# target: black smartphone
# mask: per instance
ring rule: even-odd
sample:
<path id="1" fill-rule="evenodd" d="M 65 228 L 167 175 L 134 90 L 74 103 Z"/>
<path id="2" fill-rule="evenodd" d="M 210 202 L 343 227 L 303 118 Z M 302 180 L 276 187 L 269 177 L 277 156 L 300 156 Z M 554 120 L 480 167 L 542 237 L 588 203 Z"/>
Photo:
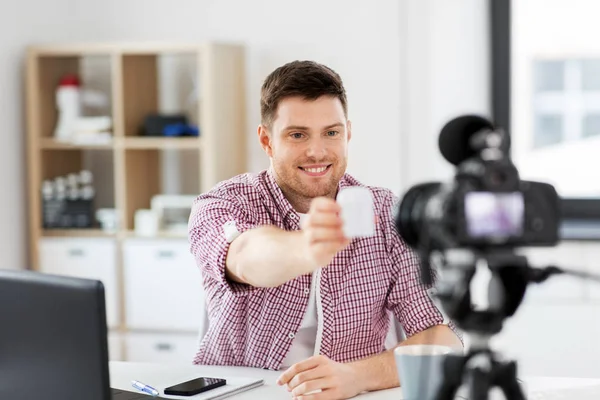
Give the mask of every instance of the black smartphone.
<path id="1" fill-rule="evenodd" d="M 226 385 L 226 379 L 204 377 L 199 378 L 195 379 L 172 386 L 165 389 L 163 393 L 166 395 L 191 396 L 217 388 Z"/>

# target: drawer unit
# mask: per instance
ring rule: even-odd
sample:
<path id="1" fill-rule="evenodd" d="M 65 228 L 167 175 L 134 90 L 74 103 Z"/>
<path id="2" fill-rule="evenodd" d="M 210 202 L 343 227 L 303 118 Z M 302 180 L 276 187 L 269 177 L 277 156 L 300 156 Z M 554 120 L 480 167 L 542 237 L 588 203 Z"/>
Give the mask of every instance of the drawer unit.
<path id="1" fill-rule="evenodd" d="M 125 335 L 126 360 L 132 362 L 175 363 L 180 363 L 191 364 L 198 348 L 198 336 L 194 334 L 172 334 L 168 333 L 162 334 L 132 332 Z"/>
<path id="2" fill-rule="evenodd" d="M 116 331 L 110 331 L 108 334 L 108 341 L 109 361 L 124 361 L 123 352 L 123 335 Z"/>
<path id="3" fill-rule="evenodd" d="M 148 329 L 198 332 L 203 316 L 204 301 L 201 274 L 189 249 L 187 239 L 141 239 L 133 238 L 124 241 L 124 265 L 126 324 L 129 329 Z"/>
<path id="4" fill-rule="evenodd" d="M 118 327 L 120 319 L 119 314 L 120 306 L 117 273 L 117 246 L 115 240 L 107 238 L 43 238 L 40 242 L 40 271 L 44 273 L 101 280 L 105 288 L 105 293 L 107 321 L 109 327 Z"/>

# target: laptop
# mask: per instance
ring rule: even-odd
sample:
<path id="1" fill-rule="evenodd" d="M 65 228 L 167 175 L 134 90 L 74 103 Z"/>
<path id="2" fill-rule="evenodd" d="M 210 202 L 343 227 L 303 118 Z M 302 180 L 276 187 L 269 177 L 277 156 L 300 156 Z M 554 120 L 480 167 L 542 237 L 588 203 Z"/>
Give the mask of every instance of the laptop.
<path id="1" fill-rule="evenodd" d="M 41 400 L 67 400 L 84 398 L 88 400 L 136 400 L 151 397 L 139 392 L 132 392 L 112 389 L 110 385 L 104 287 L 100 281 L 44 274 L 31 271 L 14 271 L 0 270 L 0 399 Z"/>

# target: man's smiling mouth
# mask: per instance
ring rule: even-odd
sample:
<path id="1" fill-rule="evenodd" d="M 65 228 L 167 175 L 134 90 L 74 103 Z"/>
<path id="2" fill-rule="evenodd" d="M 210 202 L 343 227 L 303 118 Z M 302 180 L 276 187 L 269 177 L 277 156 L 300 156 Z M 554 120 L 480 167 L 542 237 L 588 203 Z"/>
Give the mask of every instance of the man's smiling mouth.
<path id="1" fill-rule="evenodd" d="M 302 167 L 298 167 L 307 174 L 311 176 L 321 176 L 326 174 L 330 169 L 332 165 L 333 164 L 329 164 L 325 165 L 311 165 Z"/>

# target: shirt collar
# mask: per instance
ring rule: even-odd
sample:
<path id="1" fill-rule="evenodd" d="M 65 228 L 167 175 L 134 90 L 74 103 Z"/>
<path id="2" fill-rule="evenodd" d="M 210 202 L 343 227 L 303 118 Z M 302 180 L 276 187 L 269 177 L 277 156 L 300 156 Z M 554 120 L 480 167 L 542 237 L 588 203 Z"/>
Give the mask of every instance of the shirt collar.
<path id="1" fill-rule="evenodd" d="M 266 180 L 268 184 L 268 188 L 272 195 L 275 201 L 275 204 L 283 218 L 285 223 L 292 229 L 300 229 L 299 222 L 300 222 L 298 213 L 294 209 L 291 204 L 285 196 L 276 181 L 272 167 L 270 166 L 266 172 Z"/>

